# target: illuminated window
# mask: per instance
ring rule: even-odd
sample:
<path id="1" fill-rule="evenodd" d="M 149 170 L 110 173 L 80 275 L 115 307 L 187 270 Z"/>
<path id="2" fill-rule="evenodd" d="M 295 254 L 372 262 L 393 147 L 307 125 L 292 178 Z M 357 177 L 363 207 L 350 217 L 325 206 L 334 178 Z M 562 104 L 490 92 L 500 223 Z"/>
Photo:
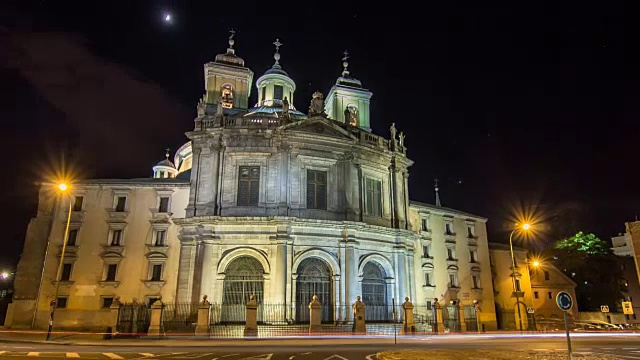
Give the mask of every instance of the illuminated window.
<path id="1" fill-rule="evenodd" d="M 326 199 L 327 195 L 327 172 L 325 171 L 307 170 L 307 208 L 312 209 L 326 209 L 327 207 Z"/>
<path id="2" fill-rule="evenodd" d="M 240 175 L 239 178 L 237 202 L 239 206 L 257 206 L 259 199 L 259 190 L 260 166 L 241 166 L 239 170 Z"/>
<path id="3" fill-rule="evenodd" d="M 481 288 L 480 283 L 480 279 L 479 275 L 472 275 L 472 285 L 474 289 L 478 289 Z"/>
<path id="4" fill-rule="evenodd" d="M 261 98 L 263 102 L 264 101 L 266 96 L 266 86 L 264 88 L 263 86 L 261 90 L 262 90 Z"/>
<path id="5" fill-rule="evenodd" d="M 458 279 L 457 274 L 449 274 L 449 277 L 450 287 L 458 287 Z"/>

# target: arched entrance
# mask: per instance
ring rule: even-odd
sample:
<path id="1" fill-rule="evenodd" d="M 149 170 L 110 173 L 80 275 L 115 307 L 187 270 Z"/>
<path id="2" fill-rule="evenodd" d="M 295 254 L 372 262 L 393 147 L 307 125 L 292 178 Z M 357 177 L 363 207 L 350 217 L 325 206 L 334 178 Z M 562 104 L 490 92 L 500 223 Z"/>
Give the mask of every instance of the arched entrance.
<path id="1" fill-rule="evenodd" d="M 296 321 L 307 323 L 309 320 L 309 304 L 312 300 L 314 295 L 317 295 L 319 300 L 322 305 L 322 322 L 333 322 L 334 304 L 334 296 L 332 282 L 332 273 L 328 264 L 319 258 L 311 257 L 302 261 L 298 267 L 297 271 L 296 290 Z"/>
<path id="2" fill-rule="evenodd" d="M 365 318 L 368 321 L 390 321 L 390 309 L 387 302 L 387 290 L 386 275 L 385 271 L 381 265 L 373 261 L 368 261 L 363 268 L 362 291 L 362 300 L 366 307 Z"/>
<path id="3" fill-rule="evenodd" d="M 227 322 L 244 322 L 245 318 L 245 308 L 244 304 L 249 301 L 250 295 L 255 295 L 257 302 L 261 305 L 264 297 L 264 270 L 260 262 L 256 259 L 250 256 L 241 256 L 230 262 L 225 271 L 225 276 L 223 286 L 223 290 L 221 316 L 221 320 Z"/>

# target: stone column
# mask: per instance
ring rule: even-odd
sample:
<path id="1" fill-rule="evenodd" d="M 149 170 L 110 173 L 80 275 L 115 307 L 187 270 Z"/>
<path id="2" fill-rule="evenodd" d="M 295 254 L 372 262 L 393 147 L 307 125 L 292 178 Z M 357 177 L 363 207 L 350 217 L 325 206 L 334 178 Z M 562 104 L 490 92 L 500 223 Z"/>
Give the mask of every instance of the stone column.
<path id="1" fill-rule="evenodd" d="M 210 242 L 202 242 L 202 252 L 201 257 L 202 257 L 200 273 L 200 295 L 211 294 L 213 286 L 215 272 L 216 270 L 214 267 L 213 249 L 214 245 Z"/>
<path id="2" fill-rule="evenodd" d="M 313 295 L 313 301 L 309 305 L 310 316 L 310 320 L 309 333 L 320 332 L 322 329 L 321 323 L 322 317 L 322 304 L 318 300 L 317 295 Z"/>
<path id="3" fill-rule="evenodd" d="M 414 332 L 414 306 L 410 301 L 408 297 L 406 297 L 404 302 L 402 306 L 403 310 L 403 334 L 409 334 Z"/>
<path id="4" fill-rule="evenodd" d="M 211 304 L 207 299 L 207 295 L 204 295 L 202 302 L 198 305 L 197 322 L 195 332 L 195 336 L 209 336 L 210 313 L 211 309 Z"/>
<path id="5" fill-rule="evenodd" d="M 110 338 L 114 335 L 117 334 L 117 329 L 119 314 L 119 312 L 121 304 L 119 300 L 119 297 L 116 297 L 110 307 L 110 317 L 109 322 L 110 332 L 111 333 L 106 335 Z"/>
<path id="6" fill-rule="evenodd" d="M 462 332 L 466 332 L 467 330 L 465 319 L 464 307 L 459 305 L 458 306 L 458 310 L 460 327 L 460 331 Z"/>
<path id="7" fill-rule="evenodd" d="M 357 295 L 356 301 L 353 305 L 353 313 L 354 319 L 353 332 L 359 334 L 366 334 L 365 311 L 365 304 L 361 302 L 361 297 Z"/>
<path id="8" fill-rule="evenodd" d="M 185 240 L 181 239 L 180 248 L 177 288 L 176 302 L 188 303 L 192 302 L 193 282 L 196 259 L 196 252 L 197 248 L 194 240 Z"/>
<path id="9" fill-rule="evenodd" d="M 358 282 L 358 263 L 359 261 L 357 251 L 355 248 L 355 244 L 351 243 L 346 243 L 345 254 L 345 298 L 348 299 L 356 297 L 359 293 L 357 292 Z"/>
<path id="10" fill-rule="evenodd" d="M 441 305 L 440 304 L 436 302 L 435 306 L 434 304 L 435 310 L 435 327 L 434 332 L 437 333 L 444 333 L 443 313 L 443 309 Z"/>
<path id="11" fill-rule="evenodd" d="M 396 250 L 396 255 L 395 253 L 396 261 L 395 267 L 397 282 L 396 281 L 397 292 L 397 298 L 401 298 L 406 295 L 407 290 L 406 283 L 406 248 L 403 246 L 399 246 Z"/>
<path id="12" fill-rule="evenodd" d="M 287 251 L 287 246 L 285 240 L 277 240 L 276 246 L 275 257 L 275 268 L 273 281 L 274 291 L 273 303 L 278 304 L 285 304 L 286 285 Z"/>
<path id="13" fill-rule="evenodd" d="M 258 304 L 256 300 L 254 295 L 251 295 L 249 302 L 247 302 L 246 307 L 246 319 L 245 323 L 244 336 L 257 336 L 258 331 L 257 324 L 257 312 Z"/>
<path id="14" fill-rule="evenodd" d="M 148 331 L 148 336 L 160 336 L 161 329 L 162 323 L 162 311 L 164 305 L 160 298 L 152 304 L 151 308 L 151 312 L 150 325 Z"/>

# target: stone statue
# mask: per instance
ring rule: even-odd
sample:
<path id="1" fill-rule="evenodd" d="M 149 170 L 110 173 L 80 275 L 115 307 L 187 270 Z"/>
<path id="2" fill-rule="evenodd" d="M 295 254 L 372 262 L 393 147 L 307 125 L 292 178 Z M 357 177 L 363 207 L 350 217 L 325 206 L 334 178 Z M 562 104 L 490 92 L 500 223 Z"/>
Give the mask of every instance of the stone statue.
<path id="1" fill-rule="evenodd" d="M 357 126 L 358 122 L 358 109 L 354 106 L 347 106 L 345 110 L 345 122 L 351 126 Z"/>
<path id="2" fill-rule="evenodd" d="M 324 114 L 324 102 L 323 95 L 321 92 L 317 91 L 313 94 L 309 110 L 309 115 L 311 116 L 316 115 L 320 115 Z"/>
<path id="3" fill-rule="evenodd" d="M 396 135 L 397 131 L 395 126 L 395 122 L 394 124 L 393 122 L 390 128 L 391 136 L 391 140 L 395 140 L 396 139 Z"/>
<path id="4" fill-rule="evenodd" d="M 290 105 L 287 97 L 285 96 L 282 102 L 282 113 L 284 116 L 288 116 L 289 115 L 289 111 Z"/>
<path id="5" fill-rule="evenodd" d="M 204 95 L 203 98 L 200 99 L 197 106 L 197 115 L 199 119 L 205 115 L 206 105 L 204 101 Z"/>
<path id="6" fill-rule="evenodd" d="M 348 107 L 346 107 L 344 111 L 344 115 L 345 123 L 346 125 L 351 126 L 350 116 L 350 112 Z"/>
<path id="7" fill-rule="evenodd" d="M 399 137 L 399 143 L 400 147 L 404 147 L 404 142 L 405 136 L 403 132 L 400 132 Z"/>

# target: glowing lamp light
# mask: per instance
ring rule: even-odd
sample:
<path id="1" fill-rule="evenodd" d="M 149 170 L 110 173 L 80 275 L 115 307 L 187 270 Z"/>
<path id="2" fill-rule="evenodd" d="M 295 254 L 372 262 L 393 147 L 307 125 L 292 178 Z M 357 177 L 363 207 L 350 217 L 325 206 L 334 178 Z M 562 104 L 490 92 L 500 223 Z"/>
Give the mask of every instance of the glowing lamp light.
<path id="1" fill-rule="evenodd" d="M 5 280 L 9 278 L 9 273 L 5 272 L 3 272 L 0 274 L 0 278 L 3 280 Z"/>
<path id="2" fill-rule="evenodd" d="M 65 191 L 69 188 L 68 187 L 65 183 L 60 183 L 58 186 L 58 188 L 59 190 L 64 192 Z"/>
<path id="3" fill-rule="evenodd" d="M 539 267 L 540 265 L 540 261 L 536 260 L 534 261 L 533 261 L 532 265 L 535 267 Z"/>
<path id="4" fill-rule="evenodd" d="M 522 225 L 522 228 L 525 230 L 529 230 L 531 227 L 531 225 L 527 223 L 526 223 Z"/>

